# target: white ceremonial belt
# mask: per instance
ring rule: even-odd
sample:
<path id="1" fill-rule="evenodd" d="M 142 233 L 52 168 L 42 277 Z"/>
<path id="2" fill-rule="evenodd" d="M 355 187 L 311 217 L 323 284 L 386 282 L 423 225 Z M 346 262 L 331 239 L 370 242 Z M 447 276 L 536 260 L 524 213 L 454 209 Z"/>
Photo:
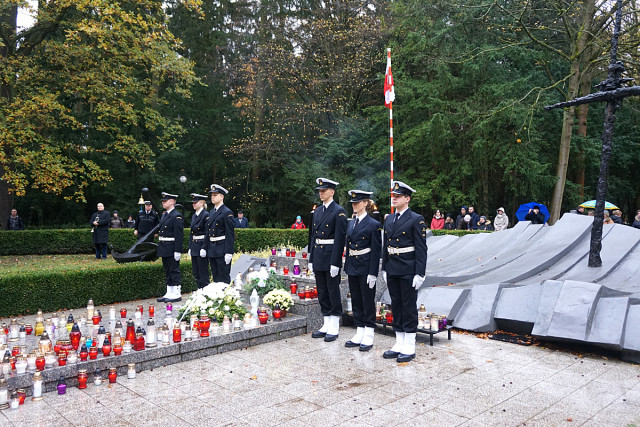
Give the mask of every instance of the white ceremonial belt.
<path id="1" fill-rule="evenodd" d="M 388 253 L 391 254 L 399 254 L 412 252 L 416 251 L 414 246 L 409 246 L 411 247 L 396 248 L 392 247 L 388 247 Z"/>
<path id="2" fill-rule="evenodd" d="M 316 244 L 325 245 L 330 245 L 334 244 L 334 239 L 317 239 L 315 240 Z"/>
<path id="3" fill-rule="evenodd" d="M 171 242 L 175 241 L 175 238 L 173 237 L 159 237 L 159 241 Z"/>
<path id="4" fill-rule="evenodd" d="M 198 235 L 196 236 L 192 236 L 192 239 L 195 240 L 203 240 L 205 236 L 203 235 Z"/>
<path id="5" fill-rule="evenodd" d="M 371 252 L 371 248 L 364 248 L 366 249 L 356 250 L 349 250 L 349 256 L 357 256 L 366 254 L 370 252 Z"/>
<path id="6" fill-rule="evenodd" d="M 221 241 L 225 239 L 227 237 L 225 236 L 219 236 L 215 237 L 211 237 L 208 239 L 212 242 Z"/>

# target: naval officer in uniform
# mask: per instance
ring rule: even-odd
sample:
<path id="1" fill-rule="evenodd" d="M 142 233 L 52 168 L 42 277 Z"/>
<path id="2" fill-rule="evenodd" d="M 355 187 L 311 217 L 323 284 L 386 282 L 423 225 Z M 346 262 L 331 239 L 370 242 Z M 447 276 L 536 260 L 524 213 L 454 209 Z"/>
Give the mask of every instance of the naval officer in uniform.
<path id="1" fill-rule="evenodd" d="M 230 273 L 231 262 L 234 251 L 235 232 L 234 229 L 234 216 L 232 211 L 228 207 L 224 205 L 224 197 L 228 194 L 228 190 L 221 186 L 213 183 L 210 187 L 211 201 L 213 206 L 206 221 L 206 232 L 203 247 L 200 251 L 200 257 L 208 257 L 211 268 L 213 282 L 218 282 L 231 283 Z"/>
<path id="2" fill-rule="evenodd" d="M 348 226 L 346 237 L 346 249 L 344 270 L 348 277 L 349 288 L 351 293 L 354 322 L 357 329 L 355 336 L 345 343 L 345 347 L 359 347 L 359 351 L 369 351 L 372 347 L 374 338 L 376 310 L 375 304 L 376 286 L 376 280 L 378 275 L 381 250 L 381 224 L 368 215 L 368 211 L 373 209 L 372 193 L 360 190 L 349 190 L 349 195 L 355 217 Z"/>
<path id="3" fill-rule="evenodd" d="M 203 247 L 206 235 L 206 220 L 209 214 L 205 209 L 206 205 L 207 196 L 194 193 L 191 193 L 192 201 L 192 205 L 195 212 L 191 217 L 190 234 L 190 240 L 189 244 L 188 255 L 192 257 L 192 270 L 194 278 L 199 289 L 205 287 L 209 282 L 209 268 L 207 258 L 200 256 L 200 251 Z"/>
<path id="4" fill-rule="evenodd" d="M 159 223 L 159 241 L 157 249 L 157 255 L 162 258 L 162 261 L 166 279 L 167 292 L 164 296 L 157 299 L 160 302 L 174 302 L 181 301 L 181 275 L 179 265 L 181 255 L 184 233 L 184 220 L 182 216 L 175 208 L 177 195 L 162 192 L 162 205 L 166 212 L 162 216 Z"/>
<path id="5" fill-rule="evenodd" d="M 417 298 L 417 289 L 423 284 L 426 268 L 427 253 L 426 236 L 426 225 L 423 217 L 409 209 L 409 203 L 415 190 L 403 182 L 395 181 L 392 184 L 392 204 L 396 212 L 388 216 L 384 223 L 382 276 L 386 280 L 391 300 L 391 307 L 393 315 L 393 327 L 396 337 L 396 342 L 390 350 L 384 352 L 383 356 L 386 360 L 395 358 L 399 362 L 407 362 L 415 358 L 415 344 L 418 321 Z"/>
<path id="6" fill-rule="evenodd" d="M 316 182 L 322 204 L 314 211 L 308 247 L 309 253 L 309 270 L 313 271 L 318 289 L 318 297 L 323 319 L 323 325 L 319 330 L 312 333 L 312 338 L 323 338 L 328 342 L 337 340 L 339 332 L 339 323 L 342 312 L 342 306 L 340 290 L 340 272 L 347 225 L 347 218 L 346 211 L 333 200 L 338 183 L 325 178 L 318 178 Z"/>

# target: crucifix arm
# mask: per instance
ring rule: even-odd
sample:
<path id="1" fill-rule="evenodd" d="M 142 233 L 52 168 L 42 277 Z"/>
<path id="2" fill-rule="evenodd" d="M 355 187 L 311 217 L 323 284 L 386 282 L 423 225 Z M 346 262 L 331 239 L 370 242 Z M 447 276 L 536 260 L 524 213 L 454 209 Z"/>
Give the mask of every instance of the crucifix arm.
<path id="1" fill-rule="evenodd" d="M 587 95 L 570 101 L 558 103 L 548 106 L 544 106 L 545 110 L 549 110 L 557 108 L 561 108 L 597 102 L 609 102 L 623 99 L 627 97 L 640 95 L 640 86 L 629 87 L 621 88 L 609 91 L 602 91 Z"/>

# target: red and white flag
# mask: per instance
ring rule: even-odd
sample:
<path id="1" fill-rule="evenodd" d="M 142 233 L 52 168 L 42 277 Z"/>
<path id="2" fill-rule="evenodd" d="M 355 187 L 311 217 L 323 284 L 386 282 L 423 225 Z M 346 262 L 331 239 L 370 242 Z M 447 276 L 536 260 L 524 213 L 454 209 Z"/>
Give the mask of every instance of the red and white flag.
<path id="1" fill-rule="evenodd" d="M 392 73 L 391 68 L 391 63 L 390 48 L 388 52 L 387 62 L 384 87 L 385 105 L 388 108 L 392 108 L 392 102 L 394 102 L 395 98 L 394 86 Z"/>

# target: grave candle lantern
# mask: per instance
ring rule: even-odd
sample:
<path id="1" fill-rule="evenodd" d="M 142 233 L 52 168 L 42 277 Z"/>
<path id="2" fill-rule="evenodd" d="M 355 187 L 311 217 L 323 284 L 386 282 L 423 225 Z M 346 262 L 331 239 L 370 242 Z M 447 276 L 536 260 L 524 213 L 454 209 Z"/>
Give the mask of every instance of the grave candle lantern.
<path id="1" fill-rule="evenodd" d="M 147 330 L 146 347 L 148 348 L 152 348 L 157 346 L 157 335 L 155 323 L 152 317 L 151 316 L 148 320 L 147 325 Z"/>
<path id="2" fill-rule="evenodd" d="M 96 360 L 98 355 L 98 351 L 97 347 L 93 346 L 91 346 L 88 352 L 90 360 Z"/>
<path id="3" fill-rule="evenodd" d="M 35 361 L 36 365 L 36 369 L 39 371 L 45 370 L 44 369 L 46 365 L 45 356 L 39 353 L 38 354 Z"/>
<path id="4" fill-rule="evenodd" d="M 177 323 L 176 323 L 173 330 L 173 342 L 176 343 L 180 343 L 182 339 L 182 331 L 179 324 Z"/>
<path id="5" fill-rule="evenodd" d="M 0 377 L 0 410 L 6 409 L 9 408 L 9 397 L 7 383 L 4 377 Z"/>
<path id="6" fill-rule="evenodd" d="M 112 383 L 116 383 L 117 375 L 117 368 L 114 367 L 109 369 L 108 380 L 109 378 L 109 383 L 114 384 Z"/>
<path id="7" fill-rule="evenodd" d="M 81 389 L 85 389 L 87 388 L 88 374 L 86 369 L 85 369 L 78 370 L 77 380 L 78 382 L 78 388 Z"/>
<path id="8" fill-rule="evenodd" d="M 59 380 L 58 379 L 57 390 L 59 395 L 62 395 L 66 393 L 67 385 L 65 380 L 64 377 L 61 376 Z"/>
<path id="9" fill-rule="evenodd" d="M 80 329 L 77 323 L 73 325 L 73 326 L 69 336 L 71 344 L 72 345 L 74 350 L 78 350 L 79 346 L 81 335 Z"/>
<path id="10" fill-rule="evenodd" d="M 32 388 L 32 401 L 39 401 L 43 400 L 42 391 L 43 381 L 42 374 L 38 371 L 34 373 L 32 380 L 33 381 Z"/>
<path id="11" fill-rule="evenodd" d="M 94 311 L 95 307 L 92 299 L 89 299 L 87 305 L 87 316 L 88 318 L 92 318 L 94 314 Z"/>
<path id="12" fill-rule="evenodd" d="M 80 360 L 82 361 L 86 361 L 88 357 L 88 350 L 86 344 L 83 344 L 80 349 L 80 354 L 79 352 Z"/>
<path id="13" fill-rule="evenodd" d="M 125 319 L 127 314 L 127 309 L 124 307 L 123 306 L 120 310 L 120 314 L 122 319 Z"/>

